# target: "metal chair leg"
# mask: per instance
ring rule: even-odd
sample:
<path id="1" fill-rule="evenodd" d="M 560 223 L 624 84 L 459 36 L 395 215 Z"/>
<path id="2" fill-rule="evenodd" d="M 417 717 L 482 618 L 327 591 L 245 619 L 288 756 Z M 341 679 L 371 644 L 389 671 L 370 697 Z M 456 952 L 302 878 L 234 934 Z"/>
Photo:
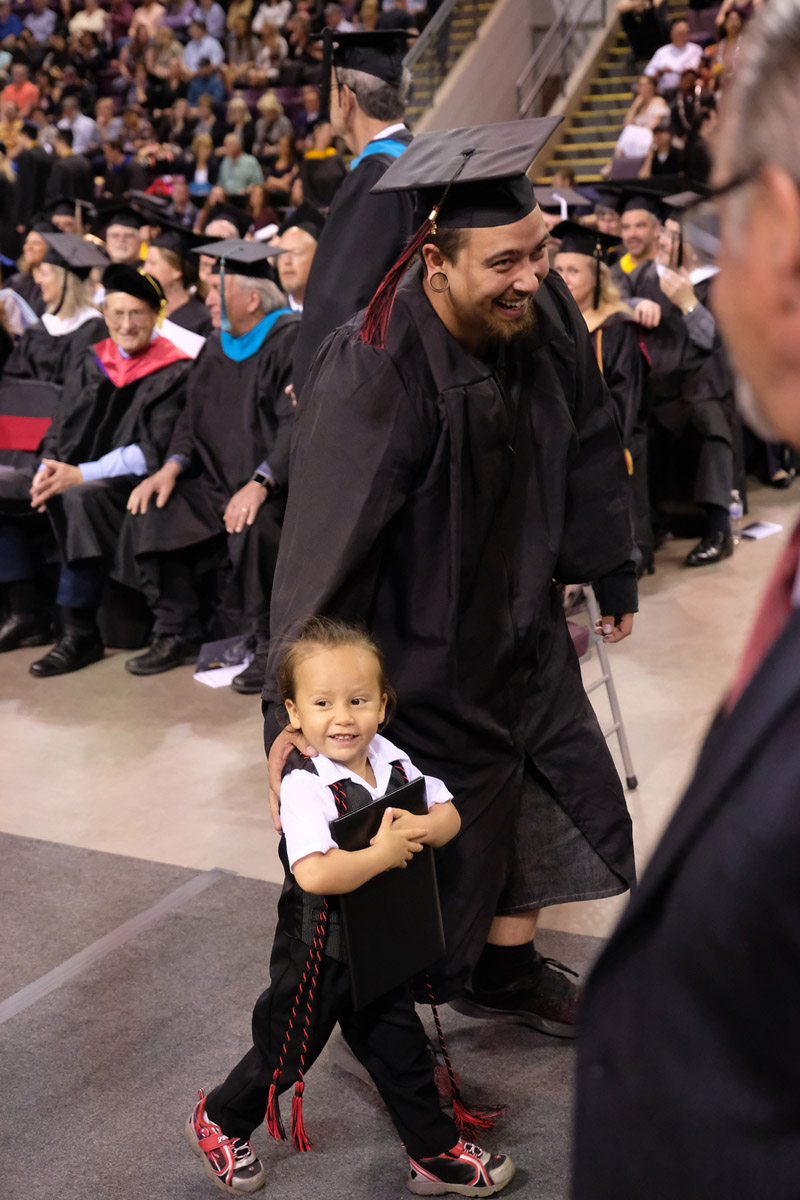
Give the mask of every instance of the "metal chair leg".
<path id="1" fill-rule="evenodd" d="M 594 628 L 601 615 L 593 589 L 587 584 L 585 590 L 588 612 L 592 627 L 592 636 L 597 651 L 602 673 L 602 680 L 605 684 L 613 721 L 612 731 L 617 734 L 626 780 L 626 785 L 629 790 L 635 790 L 638 786 L 638 780 L 635 774 L 632 759 L 611 669 L 607 647 L 600 637 L 594 636 Z"/>

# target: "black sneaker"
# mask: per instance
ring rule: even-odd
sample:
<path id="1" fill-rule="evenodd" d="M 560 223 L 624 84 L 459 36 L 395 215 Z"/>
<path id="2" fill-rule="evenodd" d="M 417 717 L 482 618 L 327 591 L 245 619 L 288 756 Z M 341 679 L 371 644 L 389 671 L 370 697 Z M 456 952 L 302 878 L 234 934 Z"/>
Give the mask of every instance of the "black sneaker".
<path id="1" fill-rule="evenodd" d="M 552 1036 L 573 1039 L 575 1032 L 578 988 L 567 976 L 578 978 L 577 973 L 559 962 L 535 953 L 533 967 L 527 974 L 498 989 L 477 988 L 473 983 L 465 989 L 462 997 L 450 1002 L 452 1008 L 463 1014 L 481 1019 L 493 1019 L 522 1024 Z"/>
<path id="2" fill-rule="evenodd" d="M 190 641 L 179 635 L 157 635 L 147 651 L 126 661 L 124 666 L 129 673 L 141 676 L 152 675 L 165 672 L 178 667 L 196 663 L 200 647 L 198 642 Z"/>
<path id="3" fill-rule="evenodd" d="M 185 1127 L 185 1135 L 192 1149 L 202 1159 L 205 1172 L 218 1188 L 230 1195 L 246 1194 L 257 1191 L 265 1185 L 265 1173 L 262 1164 L 255 1153 L 250 1142 L 240 1138 L 228 1138 L 216 1123 L 212 1122 L 205 1112 L 206 1093 L 200 1089 L 200 1098 L 188 1118 Z"/>
<path id="4" fill-rule="evenodd" d="M 478 1197 L 490 1196 L 500 1191 L 508 1184 L 515 1174 L 515 1165 L 509 1157 L 501 1154 L 492 1154 L 469 1142 L 459 1141 L 451 1150 L 444 1154 L 419 1160 L 409 1159 L 410 1172 L 407 1184 L 408 1190 L 417 1195 L 442 1195 L 450 1193 Z"/>

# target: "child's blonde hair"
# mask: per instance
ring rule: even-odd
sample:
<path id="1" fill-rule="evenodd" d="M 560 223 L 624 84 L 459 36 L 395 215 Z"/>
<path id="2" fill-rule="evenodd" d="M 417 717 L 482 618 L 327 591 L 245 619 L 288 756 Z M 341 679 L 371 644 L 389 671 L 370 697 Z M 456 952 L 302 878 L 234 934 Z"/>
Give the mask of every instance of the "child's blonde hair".
<path id="1" fill-rule="evenodd" d="M 295 701 L 297 668 L 315 648 L 334 649 L 345 647 L 363 648 L 373 654 L 378 664 L 380 692 L 387 695 L 386 713 L 381 728 L 390 720 L 396 708 L 397 700 L 396 695 L 388 679 L 382 650 L 364 627 L 349 624 L 337 618 L 314 616 L 307 620 L 288 645 L 277 670 L 277 682 L 282 701 Z"/>

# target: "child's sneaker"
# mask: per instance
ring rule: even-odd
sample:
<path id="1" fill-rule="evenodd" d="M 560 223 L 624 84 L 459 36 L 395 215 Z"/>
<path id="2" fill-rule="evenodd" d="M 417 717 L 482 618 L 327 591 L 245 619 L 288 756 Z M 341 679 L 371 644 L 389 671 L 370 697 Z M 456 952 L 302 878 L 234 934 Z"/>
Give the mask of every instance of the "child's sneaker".
<path id="1" fill-rule="evenodd" d="M 205 1091 L 199 1091 L 200 1098 L 187 1120 L 185 1127 L 186 1138 L 193 1150 L 202 1160 L 205 1171 L 218 1188 L 230 1195 L 254 1192 L 265 1185 L 265 1173 L 262 1164 L 253 1150 L 250 1142 L 240 1138 L 228 1138 L 217 1125 L 205 1113 Z"/>
<path id="2" fill-rule="evenodd" d="M 416 1160 L 410 1159 L 410 1173 L 407 1185 L 410 1191 L 419 1195 L 440 1195 L 448 1193 L 478 1197 L 491 1196 L 504 1188 L 514 1176 L 515 1166 L 508 1156 L 486 1152 L 476 1145 L 461 1140 L 447 1153 L 438 1156 Z"/>

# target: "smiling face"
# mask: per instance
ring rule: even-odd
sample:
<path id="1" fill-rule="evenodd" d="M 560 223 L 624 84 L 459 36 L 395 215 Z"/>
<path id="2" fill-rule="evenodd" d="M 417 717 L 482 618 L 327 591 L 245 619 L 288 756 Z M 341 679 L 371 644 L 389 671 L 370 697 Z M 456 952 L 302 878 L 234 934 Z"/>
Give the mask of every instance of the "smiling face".
<path id="1" fill-rule="evenodd" d="M 44 302 L 48 306 L 57 304 L 60 298 L 64 275 L 63 271 L 59 272 L 51 263 L 42 262 L 34 269 L 34 277 L 40 288 Z"/>
<path id="2" fill-rule="evenodd" d="M 123 263 L 131 265 L 138 265 L 140 249 L 142 239 L 140 231 L 128 225 L 111 223 L 108 227 L 106 233 L 106 247 L 110 260 L 114 263 Z"/>
<path id="3" fill-rule="evenodd" d="M 534 323 L 533 298 L 550 270 L 547 252 L 549 236 L 540 210 L 537 206 L 526 217 L 510 225 L 463 231 L 460 247 L 452 259 L 447 260 L 435 246 L 428 244 L 422 248 L 428 280 L 436 272 L 441 272 L 447 277 L 447 289 L 444 293 L 427 292 L 439 315 L 456 338 L 472 350 L 493 342 L 506 342 L 529 330 Z"/>
<path id="4" fill-rule="evenodd" d="M 659 223 L 653 214 L 645 209 L 632 209 L 622 214 L 621 221 L 621 237 L 626 250 L 635 259 L 642 259 L 652 257 L 655 251 L 659 228 Z"/>
<path id="5" fill-rule="evenodd" d="M 560 274 L 581 311 L 585 311 L 591 308 L 596 280 L 594 260 L 586 255 L 577 253 L 566 253 L 560 252 L 555 257 L 554 266 L 556 271 Z"/>
<path id="6" fill-rule="evenodd" d="M 150 343 L 157 318 L 156 312 L 143 300 L 122 292 L 115 292 L 106 294 L 104 314 L 111 338 L 127 355 L 135 355 L 145 350 Z"/>
<path id="7" fill-rule="evenodd" d="M 294 699 L 287 699 L 285 703 L 292 727 L 303 731 L 304 736 L 317 751 L 358 773 L 362 772 L 366 764 L 368 748 L 385 716 L 388 695 L 381 692 L 379 663 L 374 653 L 363 645 L 330 647 L 315 647 L 297 664 L 294 674 Z"/>

